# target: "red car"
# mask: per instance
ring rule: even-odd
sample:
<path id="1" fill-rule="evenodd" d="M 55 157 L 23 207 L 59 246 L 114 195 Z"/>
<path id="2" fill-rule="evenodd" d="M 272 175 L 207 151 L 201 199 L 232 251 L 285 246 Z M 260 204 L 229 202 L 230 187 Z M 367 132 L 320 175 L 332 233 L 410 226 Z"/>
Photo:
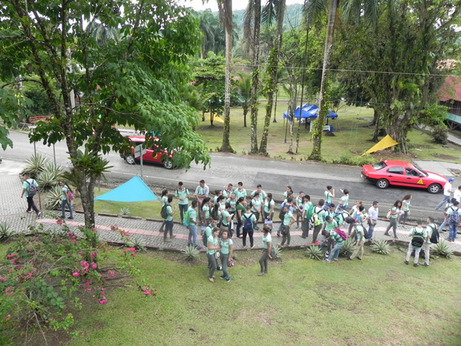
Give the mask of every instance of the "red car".
<path id="1" fill-rule="evenodd" d="M 448 181 L 446 178 L 436 173 L 424 171 L 412 164 L 404 161 L 386 160 L 372 165 L 364 165 L 362 168 L 362 177 L 376 183 L 377 188 L 386 189 L 389 185 L 393 185 L 428 189 L 427 190 L 431 193 L 435 194 L 440 192 Z"/>
<path id="2" fill-rule="evenodd" d="M 163 150 L 159 149 L 158 145 L 154 144 L 151 148 L 142 148 L 146 150 L 146 152 L 142 157 L 144 162 L 162 164 L 165 168 L 169 169 L 173 168 L 172 158 L 173 152 L 169 153 L 166 149 Z M 140 162 L 140 157 L 135 158 L 134 152 L 136 146 L 145 142 L 145 136 L 135 135 L 137 136 L 128 136 L 129 140 L 134 144 L 131 148 L 131 153 L 127 154 L 121 154 L 120 156 L 129 164 L 134 164 Z M 154 142 L 158 142 L 160 140 L 158 138 L 154 138 Z"/>

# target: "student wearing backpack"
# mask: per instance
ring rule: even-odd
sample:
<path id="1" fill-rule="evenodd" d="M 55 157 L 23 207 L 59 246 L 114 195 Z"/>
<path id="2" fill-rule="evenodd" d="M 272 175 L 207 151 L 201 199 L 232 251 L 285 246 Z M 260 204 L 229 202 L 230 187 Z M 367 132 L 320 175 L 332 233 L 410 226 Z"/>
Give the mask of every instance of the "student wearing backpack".
<path id="1" fill-rule="evenodd" d="M 340 250 L 344 245 L 344 240 L 339 233 L 338 233 L 334 230 L 330 231 L 326 231 L 327 241 L 331 241 L 334 246 L 325 262 L 329 263 L 332 261 L 338 261 Z"/>
<path id="2" fill-rule="evenodd" d="M 171 195 L 167 197 L 167 201 L 166 205 L 161 209 L 165 208 L 166 212 L 167 213 L 163 215 L 164 219 L 165 226 L 164 231 L 164 240 L 165 242 L 169 242 L 174 238 L 173 233 L 173 217 L 174 211 L 171 205 L 172 199 L 173 201 L 173 196 Z M 167 239 L 167 234 L 171 235 L 169 239 Z"/>
<path id="3" fill-rule="evenodd" d="M 324 200 L 320 199 L 317 205 L 314 209 L 313 218 L 314 227 L 313 234 L 313 240 L 312 238 L 313 245 L 318 245 L 317 239 L 318 235 L 323 229 L 325 221 L 325 218 L 327 214 L 325 210 L 324 209 Z"/>
<path id="4" fill-rule="evenodd" d="M 277 232 L 277 237 L 280 237 L 282 232 L 284 216 L 285 216 L 284 207 L 287 206 L 289 211 L 289 212 L 293 214 L 294 210 L 292 202 L 293 201 L 292 197 L 289 197 L 281 204 L 280 209 L 279 218 L 281 221 L 279 228 Z"/>
<path id="5" fill-rule="evenodd" d="M 213 283 L 214 281 L 214 273 L 217 269 L 217 262 L 216 253 L 220 250 L 219 239 L 218 237 L 219 233 L 219 228 L 214 228 L 212 232 L 212 235 L 209 236 L 207 240 L 207 252 L 206 250 L 208 261 L 208 265 L 209 273 L 208 277 L 209 281 Z"/>
<path id="6" fill-rule="evenodd" d="M 447 216 L 448 214 L 449 232 L 448 241 L 450 242 L 454 242 L 456 238 L 457 233 L 457 229 L 460 222 L 460 219 L 461 211 L 459 207 L 459 203 L 457 200 L 453 200 L 453 204 L 446 212 Z"/>
<path id="7" fill-rule="evenodd" d="M 61 219 L 65 219 L 66 214 L 65 213 L 66 206 L 67 206 L 69 210 L 69 214 L 70 214 L 68 219 L 73 219 L 73 212 L 71 202 L 71 192 L 73 196 L 73 192 L 64 181 L 60 181 L 59 184 L 61 187 L 61 193 L 60 197 L 61 203 Z"/>
<path id="8" fill-rule="evenodd" d="M 267 274 L 268 270 L 267 258 L 272 259 L 272 245 L 271 228 L 267 226 L 264 226 L 263 229 L 263 238 L 262 236 L 263 248 L 262 255 L 259 261 L 260 267 L 261 269 L 258 275 L 259 276 L 263 276 L 261 275 Z"/>
<path id="9" fill-rule="evenodd" d="M 428 216 L 427 221 L 426 232 L 427 236 L 426 240 L 423 244 L 422 249 L 424 252 L 425 257 L 424 266 L 427 267 L 429 266 L 430 258 L 430 248 L 433 243 L 436 244 L 439 242 L 439 234 L 437 229 L 437 225 L 435 224 L 433 218 Z"/>
<path id="10" fill-rule="evenodd" d="M 175 197 L 178 198 L 178 205 L 180 213 L 180 218 L 181 222 L 184 222 L 184 214 L 186 211 L 187 213 L 189 200 L 188 199 L 190 194 L 188 189 L 184 187 L 184 185 L 182 181 L 181 180 L 178 184 L 178 188 L 175 192 Z"/>
<path id="11" fill-rule="evenodd" d="M 160 198 L 161 205 L 162 210 L 163 208 L 168 202 L 168 191 L 167 189 L 163 189 L 161 193 L 161 200 Z M 159 233 L 161 233 L 164 231 L 165 225 L 165 221 L 163 221 L 161 226 L 159 230 Z M 163 216 L 162 217 L 164 220 Z"/>
<path id="12" fill-rule="evenodd" d="M 256 222 L 256 218 L 249 205 L 248 206 L 247 204 L 245 213 L 242 215 L 243 231 L 243 235 L 242 239 L 243 247 L 246 247 L 246 238 L 248 234 L 250 241 L 250 248 L 253 248 L 254 246 L 253 233 L 254 235 L 254 226 Z"/>
<path id="13" fill-rule="evenodd" d="M 223 275 L 220 276 L 221 279 L 225 279 L 227 283 L 228 282 L 230 281 L 230 277 L 227 269 L 230 261 L 232 260 L 233 254 L 233 241 L 230 239 L 227 231 L 223 231 L 221 236 L 220 245 L 220 251 L 221 255 L 220 255 L 222 266 Z"/>
<path id="14" fill-rule="evenodd" d="M 237 238 L 241 238 L 242 237 L 241 233 L 241 229 L 243 224 L 242 217 L 246 210 L 246 201 L 244 197 L 240 197 L 237 201 L 236 210 L 237 217 L 237 221 L 236 234 Z"/>
<path id="15" fill-rule="evenodd" d="M 38 184 L 35 179 L 31 178 L 29 173 L 24 173 L 23 176 L 24 182 L 23 180 L 21 197 L 22 199 L 25 194 L 28 205 L 26 212 L 30 214 L 32 210 L 36 213 L 37 217 L 40 216 L 40 212 L 36 206 L 33 199 L 36 193 L 38 188 Z"/>
<path id="16" fill-rule="evenodd" d="M 301 237 L 305 239 L 308 238 L 309 234 L 310 226 L 310 219 L 312 218 L 314 211 L 314 206 L 312 202 L 310 200 L 310 196 L 308 195 L 304 195 L 303 198 L 303 205 L 302 226 L 302 235 Z"/>
<path id="17" fill-rule="evenodd" d="M 414 250 L 415 254 L 414 255 L 414 267 L 418 267 L 419 256 L 423 245 L 427 238 L 426 230 L 424 230 L 422 226 L 422 222 L 418 219 L 416 227 L 411 229 L 409 235 L 411 239 L 409 243 L 408 249 L 405 261 L 405 264 L 408 266 L 411 254 Z"/>
<path id="18" fill-rule="evenodd" d="M 188 209 L 185 213 L 185 215 L 183 223 L 189 229 L 188 242 L 187 246 L 192 245 L 199 249 L 199 247 L 197 243 L 197 214 L 195 209 L 196 209 L 198 202 L 195 200 L 193 200 L 190 207 Z"/>
<path id="19" fill-rule="evenodd" d="M 363 226 L 356 220 L 352 218 L 347 221 L 350 221 L 353 225 L 353 235 L 355 235 L 356 242 L 356 246 L 355 249 L 351 255 L 348 259 L 348 260 L 352 260 L 356 257 L 360 260 L 362 260 L 364 252 L 365 234 L 365 232 Z"/>

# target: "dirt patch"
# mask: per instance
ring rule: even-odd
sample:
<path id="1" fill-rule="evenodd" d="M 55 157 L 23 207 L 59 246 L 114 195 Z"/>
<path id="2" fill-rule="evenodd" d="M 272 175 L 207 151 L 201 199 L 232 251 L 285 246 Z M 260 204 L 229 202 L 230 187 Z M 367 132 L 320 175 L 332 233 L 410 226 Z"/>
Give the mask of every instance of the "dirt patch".
<path id="1" fill-rule="evenodd" d="M 247 321 L 250 323 L 254 321 L 258 321 L 261 325 L 266 326 L 271 326 L 274 322 L 270 316 L 275 314 L 274 313 L 273 311 L 267 311 L 267 308 L 265 308 L 264 312 L 253 310 L 255 309 L 249 309 L 243 310 L 240 312 L 239 319 L 242 319 L 243 321 Z"/>
<path id="2" fill-rule="evenodd" d="M 435 154 L 431 154 L 431 156 L 436 158 L 445 160 L 456 161 L 458 158 L 455 156 L 448 155 L 444 154 L 434 153 Z"/>

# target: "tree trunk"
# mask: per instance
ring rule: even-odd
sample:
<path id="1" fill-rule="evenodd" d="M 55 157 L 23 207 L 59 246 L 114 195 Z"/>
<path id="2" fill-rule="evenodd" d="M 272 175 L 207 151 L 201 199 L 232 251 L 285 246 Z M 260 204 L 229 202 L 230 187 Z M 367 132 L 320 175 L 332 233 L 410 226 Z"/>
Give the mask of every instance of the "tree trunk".
<path id="1" fill-rule="evenodd" d="M 230 20 L 225 20 L 224 26 L 225 26 L 226 59 L 225 72 L 225 91 L 224 114 L 224 125 L 222 145 L 220 149 L 221 152 L 234 152 L 230 144 L 230 104 L 231 82 L 231 71 L 232 43 L 232 15 Z M 232 0 L 225 0 L 222 2 L 224 5 L 224 15 L 232 14 Z"/>
<path id="2" fill-rule="evenodd" d="M 275 99 L 273 120 L 272 122 L 274 123 L 277 123 L 276 116 L 277 107 L 278 99 L 278 89 L 276 90 Z"/>
<path id="3" fill-rule="evenodd" d="M 378 137 L 379 137 L 380 124 L 380 120 L 379 113 L 377 109 L 374 109 L 374 121 L 373 119 L 374 125 L 374 132 L 372 140 L 375 142 L 377 142 L 379 141 Z"/>
<path id="4" fill-rule="evenodd" d="M 308 159 L 319 161 L 321 160 L 321 146 L 323 131 L 323 127 L 325 123 L 327 112 L 325 108 L 325 97 L 327 80 L 334 35 L 334 29 L 337 11 L 338 1 L 340 0 L 330 0 L 330 8 L 329 8 L 327 33 L 325 42 L 324 55 L 321 84 L 319 95 L 319 106 L 318 117 L 314 124 L 313 132 L 312 136 L 313 140 L 313 149 Z"/>
<path id="5" fill-rule="evenodd" d="M 274 101 L 274 95 L 277 91 L 278 77 L 278 69 L 280 49 L 282 43 L 283 27 L 283 22 L 285 10 L 285 0 L 281 0 L 278 8 L 277 17 L 277 35 L 275 45 L 271 50 L 268 62 L 267 72 L 269 76 L 268 84 L 268 88 L 266 110 L 263 132 L 260 144 L 259 152 L 267 156 L 267 149 L 268 135 Z"/>
<path id="6" fill-rule="evenodd" d="M 254 9 L 254 26 L 253 41 L 252 76 L 251 101 L 251 134 L 250 153 L 255 155 L 258 151 L 257 134 L 257 124 L 258 108 L 259 104 L 258 100 L 259 80 L 259 56 L 260 24 L 261 2 L 260 0 L 255 0 Z"/>
<path id="7" fill-rule="evenodd" d="M 243 108 L 244 125 L 244 127 L 247 127 L 247 120 L 248 106 L 246 105 L 244 105 Z"/>

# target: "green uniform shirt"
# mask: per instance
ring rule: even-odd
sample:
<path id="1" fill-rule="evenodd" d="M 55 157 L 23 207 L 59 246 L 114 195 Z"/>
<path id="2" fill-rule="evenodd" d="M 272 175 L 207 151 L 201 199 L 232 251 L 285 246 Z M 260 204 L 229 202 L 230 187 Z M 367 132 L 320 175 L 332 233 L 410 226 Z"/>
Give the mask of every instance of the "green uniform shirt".
<path id="1" fill-rule="evenodd" d="M 329 222 L 325 222 L 325 231 L 332 231 L 337 228 L 338 224 L 337 224 L 336 220 L 333 219 Z"/>
<path id="2" fill-rule="evenodd" d="M 289 210 L 284 216 L 283 225 L 288 226 L 290 225 L 292 221 L 293 215 Z"/>
<path id="3" fill-rule="evenodd" d="M 360 224 L 354 227 L 355 231 L 356 239 L 357 243 L 358 241 L 359 243 L 362 236 L 362 242 L 365 238 L 364 237 L 364 231 L 363 226 L 361 226 Z"/>
<path id="4" fill-rule="evenodd" d="M 242 197 L 246 198 L 247 194 L 246 190 L 242 188 L 241 190 L 238 189 L 234 190 L 234 192 L 238 200 L 241 196 Z"/>
<path id="5" fill-rule="evenodd" d="M 400 208 L 396 207 L 392 207 L 391 211 L 392 210 L 394 212 L 396 212 L 396 214 L 392 215 L 391 213 L 390 217 L 392 219 L 396 219 L 398 217 L 400 210 Z"/>
<path id="6" fill-rule="evenodd" d="M 220 242 L 221 250 L 219 251 L 223 254 L 229 254 L 230 249 L 231 248 L 229 247 L 233 245 L 233 241 L 230 239 L 225 240 L 225 241 L 221 239 Z"/>
<path id="7" fill-rule="evenodd" d="M 403 201 L 402 202 L 402 210 L 406 212 L 408 212 L 410 209 L 409 208 L 411 201 L 409 200 L 405 200 Z"/>
<path id="8" fill-rule="evenodd" d="M 327 213 L 324 209 L 319 207 L 315 207 L 314 209 L 314 213 L 317 214 L 317 218 L 318 220 L 317 224 L 321 224 L 325 223 L 325 219 L 327 215 Z"/>
<path id="9" fill-rule="evenodd" d="M 187 212 L 189 213 L 189 220 L 194 222 L 195 225 L 196 221 L 197 214 L 194 208 L 190 207 L 189 208 Z"/>
<path id="10" fill-rule="evenodd" d="M 205 214 L 205 219 L 209 219 L 210 217 L 210 208 L 208 204 L 206 206 L 205 204 L 202 208 L 202 212 L 206 213 Z"/>
<path id="11" fill-rule="evenodd" d="M 340 244 L 344 243 L 344 241 L 340 235 L 334 231 L 331 231 L 330 234 L 330 239 L 334 240 L 337 244 L 342 245 Z"/>
<path id="12" fill-rule="evenodd" d="M 172 221 L 173 219 L 173 215 L 172 217 L 173 211 L 173 210 L 171 206 L 167 206 L 166 208 L 167 214 L 168 215 L 166 219 L 166 221 Z"/>
<path id="13" fill-rule="evenodd" d="M 270 213 L 271 211 L 271 207 L 272 209 L 275 205 L 275 203 L 272 199 L 270 202 L 266 199 L 264 203 L 264 212 L 266 213 Z"/>
<path id="14" fill-rule="evenodd" d="M 221 225 L 228 226 L 229 222 L 228 224 L 227 218 L 230 217 L 230 213 L 226 210 L 224 210 L 221 213 L 222 223 L 223 224 Z"/>
<path id="15" fill-rule="evenodd" d="M 268 233 L 262 237 L 263 244 L 263 248 L 266 249 L 268 249 L 268 245 L 267 244 L 272 242 L 272 238 L 270 233 Z"/>
<path id="16" fill-rule="evenodd" d="M 327 190 L 326 192 L 325 190 L 325 201 L 326 203 L 330 203 L 331 205 L 332 200 L 332 196 L 331 192 Z"/>
<path id="17" fill-rule="evenodd" d="M 260 212 L 261 208 L 261 205 L 262 203 L 260 199 L 252 199 L 252 206 L 251 210 L 254 212 Z"/>
<path id="18" fill-rule="evenodd" d="M 304 204 L 303 209 L 305 212 L 305 217 L 306 219 L 310 219 L 311 218 L 314 211 L 313 204 L 313 203 L 309 201 L 305 203 Z"/>
<path id="19" fill-rule="evenodd" d="M 177 189 L 175 193 L 175 196 L 178 198 L 183 198 L 185 199 L 183 200 L 178 200 L 178 204 L 182 205 L 186 205 L 189 203 L 188 198 L 184 198 L 190 194 L 189 193 L 188 189 L 182 189 L 184 190 Z"/>
<path id="20" fill-rule="evenodd" d="M 69 190 L 68 186 L 66 185 L 64 185 L 61 189 L 61 200 L 63 201 L 67 200 L 67 193 Z"/>
<path id="21" fill-rule="evenodd" d="M 161 199 L 161 205 L 162 207 L 166 204 L 168 203 L 168 196 L 164 195 L 166 196 L 162 196 Z"/>
<path id="22" fill-rule="evenodd" d="M 219 241 L 217 237 L 216 238 L 211 235 L 210 235 L 207 240 L 207 254 L 212 255 L 214 255 L 216 251 L 217 250 L 209 250 L 208 248 L 208 244 L 212 243 L 212 247 L 216 247 L 218 245 L 218 241 Z"/>

